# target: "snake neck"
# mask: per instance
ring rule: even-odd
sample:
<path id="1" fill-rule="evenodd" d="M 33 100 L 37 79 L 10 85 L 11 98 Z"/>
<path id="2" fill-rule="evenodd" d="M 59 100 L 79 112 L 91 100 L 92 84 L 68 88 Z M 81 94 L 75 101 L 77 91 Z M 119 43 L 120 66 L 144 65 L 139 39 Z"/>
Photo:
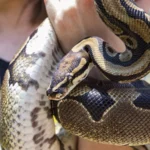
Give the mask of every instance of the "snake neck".
<path id="1" fill-rule="evenodd" d="M 50 102 L 49 102 L 45 92 L 51 79 L 52 73 L 56 65 L 63 56 L 61 51 L 58 46 L 57 39 L 53 30 L 47 18 L 41 25 L 28 39 L 12 61 L 6 73 L 2 87 L 2 114 L 3 118 L 0 126 L 1 130 L 1 138 L 2 146 L 6 149 L 18 149 L 25 150 L 29 149 L 31 150 L 35 150 L 39 148 L 46 150 L 53 149 L 59 150 L 60 149 L 56 135 L 55 136 L 54 123 L 52 117 Z M 53 146 L 53 148 L 50 147 Z"/>

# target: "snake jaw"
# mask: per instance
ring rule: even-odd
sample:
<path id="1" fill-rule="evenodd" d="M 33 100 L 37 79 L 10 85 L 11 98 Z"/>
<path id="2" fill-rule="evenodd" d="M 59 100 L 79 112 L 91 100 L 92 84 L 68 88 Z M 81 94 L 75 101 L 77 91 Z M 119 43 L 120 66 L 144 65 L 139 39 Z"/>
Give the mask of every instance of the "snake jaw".
<path id="1" fill-rule="evenodd" d="M 72 82 L 74 74 L 72 73 L 67 73 L 66 76 L 65 74 L 63 78 L 62 76 L 62 82 L 61 82 L 58 84 L 57 85 L 57 80 L 55 83 L 56 78 L 55 80 L 55 76 L 52 80 L 53 80 L 53 83 L 52 81 L 46 93 L 50 101 L 51 100 L 61 100 L 68 94 L 70 90 L 69 90 L 73 83 Z"/>
<path id="2" fill-rule="evenodd" d="M 51 89 L 48 89 L 46 93 L 48 97 L 49 100 L 59 100 L 63 99 L 66 95 L 65 93 L 69 93 L 67 92 L 67 88 L 61 88 L 54 90 L 50 88 Z"/>
<path id="3" fill-rule="evenodd" d="M 74 74 L 72 73 L 68 73 L 66 74 L 67 80 L 68 82 L 72 82 L 72 81 Z"/>

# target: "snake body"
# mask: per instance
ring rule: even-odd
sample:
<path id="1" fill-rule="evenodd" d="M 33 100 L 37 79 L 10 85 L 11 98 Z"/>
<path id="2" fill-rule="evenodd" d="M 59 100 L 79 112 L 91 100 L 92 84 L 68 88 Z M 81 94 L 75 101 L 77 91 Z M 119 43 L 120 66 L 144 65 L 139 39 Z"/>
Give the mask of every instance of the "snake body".
<path id="1" fill-rule="evenodd" d="M 117 85 L 103 88 L 99 85 L 93 86 L 86 83 L 81 84 L 71 92 L 68 98 L 59 102 L 55 111 L 55 103 L 52 103 L 52 108 L 46 96 L 46 90 L 49 84 L 50 79 L 55 88 L 62 81 L 61 76 L 52 79 L 52 74 L 56 65 L 63 56 L 56 39 L 54 31 L 48 20 L 45 20 L 41 26 L 31 35 L 17 54 L 12 61 L 7 71 L 2 85 L 1 116 L 0 128 L 1 132 L 0 139 L 2 145 L 5 150 L 57 150 L 64 149 L 61 145 L 55 133 L 54 123 L 52 117 L 52 112 L 56 112 L 60 121 L 65 128 L 78 135 L 94 141 L 114 144 L 119 145 L 138 145 L 150 142 L 149 127 L 149 100 L 148 102 L 149 91 L 145 90 L 138 90 L 138 86 L 145 88 L 150 86 L 146 82 L 142 81 L 135 83 L 124 84 L 118 85 L 119 91 Z M 128 0 L 94 0 L 99 14 L 103 20 L 124 42 L 127 49 L 125 54 L 116 54 L 103 40 L 99 43 L 97 39 L 93 36 L 94 44 L 93 46 L 88 38 L 76 46 L 84 49 L 87 44 L 92 49 L 97 49 L 96 54 L 104 54 L 97 57 L 84 51 L 85 56 L 90 60 L 80 58 L 79 65 L 74 64 L 73 68 L 77 68 L 77 73 L 75 77 L 79 77 L 76 83 L 85 78 L 89 72 L 84 72 L 94 59 L 100 70 L 104 73 L 106 77 L 114 81 L 130 82 L 141 78 L 149 72 L 150 62 L 150 57 L 149 44 L 150 40 L 149 35 L 150 30 L 149 25 L 149 16 Z M 77 47 L 70 52 L 80 52 Z M 67 79 L 72 78 L 72 74 L 67 75 Z M 88 61 L 88 66 L 83 63 Z M 84 69 L 79 69 L 82 64 Z M 71 58 L 70 53 L 66 57 Z M 146 103 L 142 106 L 144 99 Z M 65 147 L 66 150 L 71 147 Z M 90 59 L 89 55 L 91 56 L 92 60 Z M 104 50 L 100 49 L 101 46 Z M 99 49 L 102 53 L 98 52 Z M 81 71 L 81 77 L 79 75 Z"/>
<path id="2" fill-rule="evenodd" d="M 79 136 L 89 139 L 93 141 L 121 145 L 142 145 L 146 143 L 150 143 L 150 136 L 148 126 L 150 112 L 149 108 L 150 86 L 146 81 L 140 80 L 142 77 L 149 73 L 150 67 L 150 36 L 147 34 L 150 30 L 150 24 L 149 20 L 150 18 L 145 12 L 134 5 L 134 4 L 127 0 L 118 0 L 114 1 L 106 0 L 96 0 L 95 2 L 100 16 L 104 21 L 114 32 L 118 36 L 123 40 L 126 46 L 126 51 L 123 53 L 118 53 L 114 50 L 104 41 L 98 37 L 91 37 L 83 40 L 72 49 L 60 62 L 54 74 L 49 88 L 47 94 L 50 100 L 62 100 L 58 103 L 57 114 L 59 119 L 64 128 Z M 84 85 L 77 86 L 80 82 L 86 78 L 93 65 L 96 65 L 99 70 L 104 74 L 107 79 L 111 80 L 110 87 L 105 86 L 107 85 L 100 86 Z M 146 29 L 147 33 L 142 30 Z M 115 84 L 120 81 L 120 84 Z"/>
<path id="3" fill-rule="evenodd" d="M 49 80 L 51 79 L 51 75 L 56 63 L 62 58 L 63 54 L 60 50 L 58 46 L 56 37 L 52 27 L 50 24 L 47 18 L 39 27 L 27 40 L 24 45 L 17 54 L 10 64 L 5 76 L 4 81 L 2 87 L 2 93 L 1 110 L 2 112 L 0 125 L 1 135 L 0 139 L 2 146 L 5 150 L 61 150 L 65 149 L 59 144 L 59 140 L 55 134 L 55 128 L 52 116 L 50 104 L 46 95 L 45 92 L 49 84 Z"/>
<path id="4" fill-rule="evenodd" d="M 149 112 L 150 107 L 149 98 L 150 94 L 149 90 L 150 86 L 147 82 L 143 81 L 134 82 L 129 84 L 119 84 L 115 83 L 103 82 L 98 83 L 93 81 L 90 85 L 86 83 L 83 83 L 76 87 L 67 97 L 62 100 L 58 102 L 52 101 L 52 106 L 56 109 L 54 112 L 58 117 L 58 119 L 61 123 L 64 128 L 74 134 L 82 137 L 89 140 L 101 143 L 119 145 L 127 145 L 134 146 L 146 144 L 150 143 L 149 123 L 150 111 Z"/>

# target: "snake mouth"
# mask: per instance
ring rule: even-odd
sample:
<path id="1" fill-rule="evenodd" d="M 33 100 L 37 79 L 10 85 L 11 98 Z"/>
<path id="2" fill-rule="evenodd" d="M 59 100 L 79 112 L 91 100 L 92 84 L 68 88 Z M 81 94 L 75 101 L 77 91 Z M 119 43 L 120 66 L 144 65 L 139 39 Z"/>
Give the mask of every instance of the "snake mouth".
<path id="1" fill-rule="evenodd" d="M 60 93 L 60 90 L 53 91 L 50 89 L 48 89 L 46 93 L 48 97 L 49 100 L 58 100 L 56 101 L 61 100 L 65 97 L 66 97 L 66 96 L 68 92 L 67 88 L 64 88 L 62 92 L 62 89 Z"/>

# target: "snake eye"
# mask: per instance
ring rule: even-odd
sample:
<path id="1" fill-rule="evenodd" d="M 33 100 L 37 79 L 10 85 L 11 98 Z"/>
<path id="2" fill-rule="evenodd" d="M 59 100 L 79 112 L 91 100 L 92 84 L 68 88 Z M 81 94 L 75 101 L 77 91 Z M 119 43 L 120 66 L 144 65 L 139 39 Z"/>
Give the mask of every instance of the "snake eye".
<path id="1" fill-rule="evenodd" d="M 62 98 L 62 97 L 66 91 L 66 89 L 64 88 L 57 88 L 59 89 L 51 90 L 52 89 L 47 90 L 47 92 L 46 93 L 49 98 L 50 99 L 57 100 Z"/>
<path id="2" fill-rule="evenodd" d="M 66 89 L 64 87 L 60 87 L 62 88 L 59 88 L 54 91 L 53 90 L 53 94 L 58 94 L 56 93 L 63 94 L 64 93 Z"/>
<path id="3" fill-rule="evenodd" d="M 73 78 L 73 74 L 72 73 L 68 73 L 66 74 L 67 80 L 68 81 L 70 82 Z"/>
<path id="4" fill-rule="evenodd" d="M 54 93 L 58 93 L 59 91 L 59 89 L 57 89 L 52 92 Z"/>

